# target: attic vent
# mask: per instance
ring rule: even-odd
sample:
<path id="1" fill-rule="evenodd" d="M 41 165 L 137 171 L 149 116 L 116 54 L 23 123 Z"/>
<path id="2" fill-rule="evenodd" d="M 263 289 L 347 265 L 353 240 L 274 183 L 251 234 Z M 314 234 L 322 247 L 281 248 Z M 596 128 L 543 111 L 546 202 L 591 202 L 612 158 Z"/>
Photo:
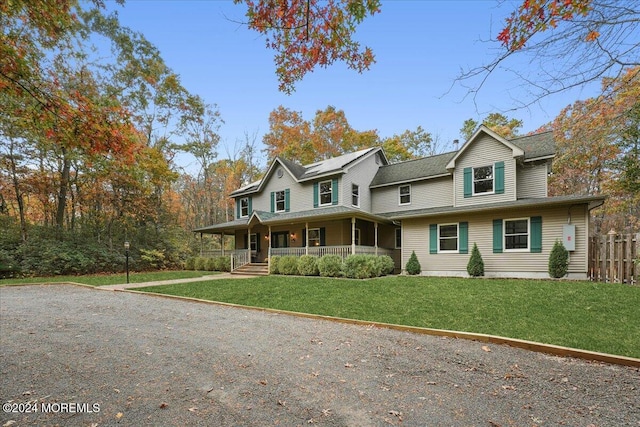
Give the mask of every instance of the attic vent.
<path id="1" fill-rule="evenodd" d="M 280 168 L 278 168 L 276 172 L 277 177 L 280 178 L 283 176 L 283 170 Z"/>

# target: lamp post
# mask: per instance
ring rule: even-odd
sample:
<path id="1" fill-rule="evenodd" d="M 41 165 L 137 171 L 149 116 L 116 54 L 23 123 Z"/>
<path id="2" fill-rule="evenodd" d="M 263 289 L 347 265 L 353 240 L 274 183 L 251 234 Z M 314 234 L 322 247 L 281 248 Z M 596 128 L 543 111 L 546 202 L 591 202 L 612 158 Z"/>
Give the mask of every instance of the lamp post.
<path id="1" fill-rule="evenodd" d="M 126 283 L 129 284 L 129 256 L 130 242 L 125 240 L 124 245 L 126 260 Z"/>

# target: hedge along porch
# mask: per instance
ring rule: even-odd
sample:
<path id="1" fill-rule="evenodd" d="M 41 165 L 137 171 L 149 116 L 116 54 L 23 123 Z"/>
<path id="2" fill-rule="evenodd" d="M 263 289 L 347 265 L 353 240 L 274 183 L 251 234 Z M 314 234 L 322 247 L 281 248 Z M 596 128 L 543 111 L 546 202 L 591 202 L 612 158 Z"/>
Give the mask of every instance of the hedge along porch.
<path id="1" fill-rule="evenodd" d="M 400 251 L 397 240 L 399 228 L 388 220 L 341 207 L 324 208 L 321 213 L 314 211 L 307 215 L 303 212 L 276 214 L 269 212 L 254 211 L 248 220 L 237 220 L 197 230 L 200 234 L 214 234 L 220 236 L 234 236 L 234 250 L 206 252 L 201 251 L 201 255 L 206 256 L 228 255 L 234 258 L 234 269 L 248 263 L 268 263 L 272 256 L 294 256 L 311 255 L 320 257 L 327 254 L 338 255 L 344 258 L 352 254 L 390 255 L 394 261 L 396 268 L 400 269 Z"/>

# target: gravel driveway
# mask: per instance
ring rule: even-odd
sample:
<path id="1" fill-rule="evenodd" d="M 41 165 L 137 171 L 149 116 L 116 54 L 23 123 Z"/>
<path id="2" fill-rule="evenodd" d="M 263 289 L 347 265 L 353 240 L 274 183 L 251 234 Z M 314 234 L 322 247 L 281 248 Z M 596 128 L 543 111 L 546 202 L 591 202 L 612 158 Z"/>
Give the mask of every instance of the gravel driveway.
<path id="1" fill-rule="evenodd" d="M 515 348 L 387 330 L 123 292 L 99 291 L 73 285 L 0 287 L 1 352 L 0 357 L 0 400 L 4 405 L 0 425 L 124 426 L 266 426 L 270 425 L 367 426 L 401 425 L 408 426 L 640 426 L 640 373 L 638 369 L 538 354 Z M 38 413 L 4 412 L 34 410 Z"/>

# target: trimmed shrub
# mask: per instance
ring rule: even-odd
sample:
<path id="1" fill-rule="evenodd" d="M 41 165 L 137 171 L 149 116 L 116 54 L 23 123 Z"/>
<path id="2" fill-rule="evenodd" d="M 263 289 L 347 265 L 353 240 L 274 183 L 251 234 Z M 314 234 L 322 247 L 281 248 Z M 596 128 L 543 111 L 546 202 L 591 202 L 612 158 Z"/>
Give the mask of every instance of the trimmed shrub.
<path id="1" fill-rule="evenodd" d="M 230 256 L 222 256 L 215 258 L 215 271 L 226 272 L 232 271 L 231 270 L 231 260 Z"/>
<path id="2" fill-rule="evenodd" d="M 318 261 L 317 267 L 318 265 L 319 274 L 323 277 L 338 277 L 342 276 L 343 270 L 343 262 L 341 257 L 337 255 L 323 255 Z"/>
<path id="3" fill-rule="evenodd" d="M 318 262 L 318 258 L 314 256 L 308 255 L 304 255 L 299 258 L 298 263 L 298 268 L 299 274 L 306 276 L 315 276 L 319 275 Z"/>
<path id="4" fill-rule="evenodd" d="M 198 256 L 198 257 L 195 258 L 194 265 L 194 269 L 198 271 L 204 271 L 206 268 L 206 259 L 207 258 Z"/>
<path id="5" fill-rule="evenodd" d="M 392 274 L 395 269 L 395 264 L 393 260 L 390 256 L 387 255 L 377 256 L 377 261 L 379 265 L 379 275 L 384 276 L 382 275 Z"/>
<path id="6" fill-rule="evenodd" d="M 375 255 L 364 255 L 349 255 L 344 262 L 344 276 L 350 278 L 362 279 L 376 277 L 378 276 L 378 263 Z"/>
<path id="7" fill-rule="evenodd" d="M 548 267 L 549 275 L 554 278 L 561 278 L 567 275 L 568 271 L 569 258 L 569 254 L 561 241 L 556 240 L 550 254 Z"/>
<path id="8" fill-rule="evenodd" d="M 278 268 L 281 257 L 281 256 L 276 255 L 270 257 L 269 264 L 270 269 L 269 273 L 272 274 L 280 274 L 279 268 Z"/>
<path id="9" fill-rule="evenodd" d="M 292 256 L 282 256 L 278 263 L 278 269 L 280 274 L 287 275 L 299 275 L 298 268 L 298 257 Z"/>
<path id="10" fill-rule="evenodd" d="M 217 258 L 207 258 L 205 262 L 205 270 L 210 271 L 216 271 L 217 269 L 217 265 L 216 267 L 217 262 Z"/>
<path id="11" fill-rule="evenodd" d="M 469 261 L 467 265 L 467 271 L 470 276 L 475 277 L 484 276 L 484 263 L 479 250 L 476 243 L 474 244 Z"/>
<path id="12" fill-rule="evenodd" d="M 412 251 L 412 253 L 405 267 L 406 271 L 409 275 L 416 275 L 421 273 L 421 266 L 414 251 Z"/>
<path id="13" fill-rule="evenodd" d="M 195 268 L 195 257 L 190 257 L 186 259 L 185 262 L 184 266 L 185 270 L 194 270 Z"/>

